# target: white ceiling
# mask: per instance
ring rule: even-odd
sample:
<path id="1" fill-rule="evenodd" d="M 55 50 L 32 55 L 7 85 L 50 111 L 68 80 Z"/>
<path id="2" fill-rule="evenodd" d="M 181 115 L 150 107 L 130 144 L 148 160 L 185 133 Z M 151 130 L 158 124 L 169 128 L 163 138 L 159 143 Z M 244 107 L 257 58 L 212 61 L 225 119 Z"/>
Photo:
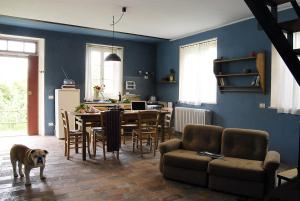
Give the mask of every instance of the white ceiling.
<path id="1" fill-rule="evenodd" d="M 127 6 L 127 11 L 122 19 L 115 27 L 116 31 L 141 35 L 170 39 L 174 39 L 200 32 L 230 23 L 253 16 L 243 0 L 0 0 L 0 14 L 4 15 L 45 21 L 86 27 L 107 30 L 111 30 L 112 17 L 113 15 L 117 18 L 122 15 L 121 8 Z"/>

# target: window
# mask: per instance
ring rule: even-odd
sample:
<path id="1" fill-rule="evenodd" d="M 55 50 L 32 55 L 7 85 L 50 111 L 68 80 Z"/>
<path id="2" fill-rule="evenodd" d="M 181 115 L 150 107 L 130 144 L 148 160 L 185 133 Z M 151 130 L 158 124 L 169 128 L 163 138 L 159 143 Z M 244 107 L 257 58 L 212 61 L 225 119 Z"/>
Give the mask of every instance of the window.
<path id="1" fill-rule="evenodd" d="M 272 48 L 272 54 L 271 85 L 271 107 L 277 108 L 278 112 L 283 113 L 300 114 L 300 88 L 279 54 L 273 45 Z M 294 33 L 294 48 L 300 48 L 300 33 Z"/>
<path id="2" fill-rule="evenodd" d="M 215 76 L 213 72 L 213 60 L 217 58 L 217 42 L 216 38 L 211 40 L 205 41 L 180 47 L 179 87 L 179 101 L 183 103 L 193 104 L 210 103 L 216 103 L 216 95 L 217 87 L 216 80 Z"/>
<path id="3" fill-rule="evenodd" d="M 120 91 L 122 94 L 123 63 L 122 65 L 123 57 L 123 48 L 119 47 L 114 47 L 114 53 L 117 53 L 121 57 L 121 62 L 104 62 L 104 60 L 112 51 L 111 47 L 99 45 L 88 44 L 86 50 L 86 64 L 85 87 L 85 100 L 89 101 L 93 101 L 93 87 L 97 85 L 103 84 L 105 85 L 104 92 L 104 98 L 113 98 L 117 99 Z"/>
<path id="4" fill-rule="evenodd" d="M 36 51 L 37 47 L 37 43 L 35 42 L 18 40 L 6 39 L 0 39 L 0 51 L 16 52 L 21 53 L 37 53 Z"/>

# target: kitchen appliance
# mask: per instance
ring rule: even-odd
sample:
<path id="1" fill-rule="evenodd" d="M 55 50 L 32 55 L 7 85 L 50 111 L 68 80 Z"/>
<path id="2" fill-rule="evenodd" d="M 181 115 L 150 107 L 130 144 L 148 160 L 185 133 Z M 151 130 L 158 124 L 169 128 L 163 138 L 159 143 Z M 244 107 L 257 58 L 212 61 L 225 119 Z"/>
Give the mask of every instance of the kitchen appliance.
<path id="1" fill-rule="evenodd" d="M 147 102 L 154 103 L 157 101 L 156 96 L 150 96 L 149 101 Z"/>
<path id="2" fill-rule="evenodd" d="M 57 138 L 61 139 L 65 138 L 64 131 L 64 129 L 61 114 L 61 109 L 72 112 L 76 110 L 75 109 L 80 103 L 80 90 L 78 89 L 55 89 L 55 134 Z M 69 119 L 70 129 L 73 130 L 75 129 L 75 118 L 74 116 L 70 114 Z"/>

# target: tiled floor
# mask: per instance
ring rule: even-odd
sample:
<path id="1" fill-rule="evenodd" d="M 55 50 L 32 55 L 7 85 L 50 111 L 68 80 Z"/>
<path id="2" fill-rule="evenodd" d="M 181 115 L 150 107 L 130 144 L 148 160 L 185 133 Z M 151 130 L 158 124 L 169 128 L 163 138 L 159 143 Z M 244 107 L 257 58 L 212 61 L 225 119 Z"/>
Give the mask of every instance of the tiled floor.
<path id="1" fill-rule="evenodd" d="M 157 200 L 168 201 L 182 200 L 191 201 L 231 201 L 236 200 L 236 196 L 210 191 L 209 189 L 181 183 L 164 179 L 158 169 L 159 159 L 159 153 L 154 159 L 153 154 L 145 154 L 143 160 L 138 153 L 133 153 L 129 141 L 127 146 L 123 146 L 120 155 L 120 161 L 116 160 L 111 153 L 107 154 L 108 160 L 104 161 L 102 157 L 102 153 L 99 149 L 96 159 L 89 159 L 84 162 L 81 159 L 81 155 L 73 152 L 69 161 L 63 156 L 63 140 L 58 140 L 54 137 L 34 137 L 20 136 L 18 137 L 6 137 L 0 138 L 0 200 L 32 200 L 36 201 L 47 200 L 51 201 L 62 200 L 82 201 L 95 200 L 108 200 L 115 201 L 119 200 L 128 201 L 142 201 L 146 200 L 153 201 Z M 12 176 L 12 170 L 9 157 L 9 151 L 11 146 L 18 143 L 27 145 L 31 148 L 40 148 L 47 149 L 49 153 L 46 164 L 45 174 L 48 179 L 43 183 L 39 178 L 39 170 L 34 168 L 31 172 L 32 187 L 24 187 L 24 181 L 19 178 L 14 180 Z"/>

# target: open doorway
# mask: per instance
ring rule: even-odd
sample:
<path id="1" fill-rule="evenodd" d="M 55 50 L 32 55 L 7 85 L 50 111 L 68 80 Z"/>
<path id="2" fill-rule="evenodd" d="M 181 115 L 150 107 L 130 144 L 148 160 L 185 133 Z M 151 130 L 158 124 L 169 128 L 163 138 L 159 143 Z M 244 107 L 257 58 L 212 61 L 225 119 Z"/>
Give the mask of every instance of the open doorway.
<path id="1" fill-rule="evenodd" d="M 27 135 L 45 135 L 45 117 L 44 82 L 44 48 L 45 40 L 41 38 L 0 34 L 0 63 L 0 88 L 0 109 L 0 136 Z M 18 89 L 21 91 L 15 91 L 16 82 L 21 83 Z M 4 85 L 8 82 L 10 86 Z M 6 102 L 2 101 L 6 98 Z"/>
<path id="2" fill-rule="evenodd" d="M 28 133 L 27 123 L 28 123 L 27 107 L 28 69 L 28 57 L 0 56 L 0 70 L 1 68 L 0 77 L 0 136 L 10 136 L 27 135 Z"/>

